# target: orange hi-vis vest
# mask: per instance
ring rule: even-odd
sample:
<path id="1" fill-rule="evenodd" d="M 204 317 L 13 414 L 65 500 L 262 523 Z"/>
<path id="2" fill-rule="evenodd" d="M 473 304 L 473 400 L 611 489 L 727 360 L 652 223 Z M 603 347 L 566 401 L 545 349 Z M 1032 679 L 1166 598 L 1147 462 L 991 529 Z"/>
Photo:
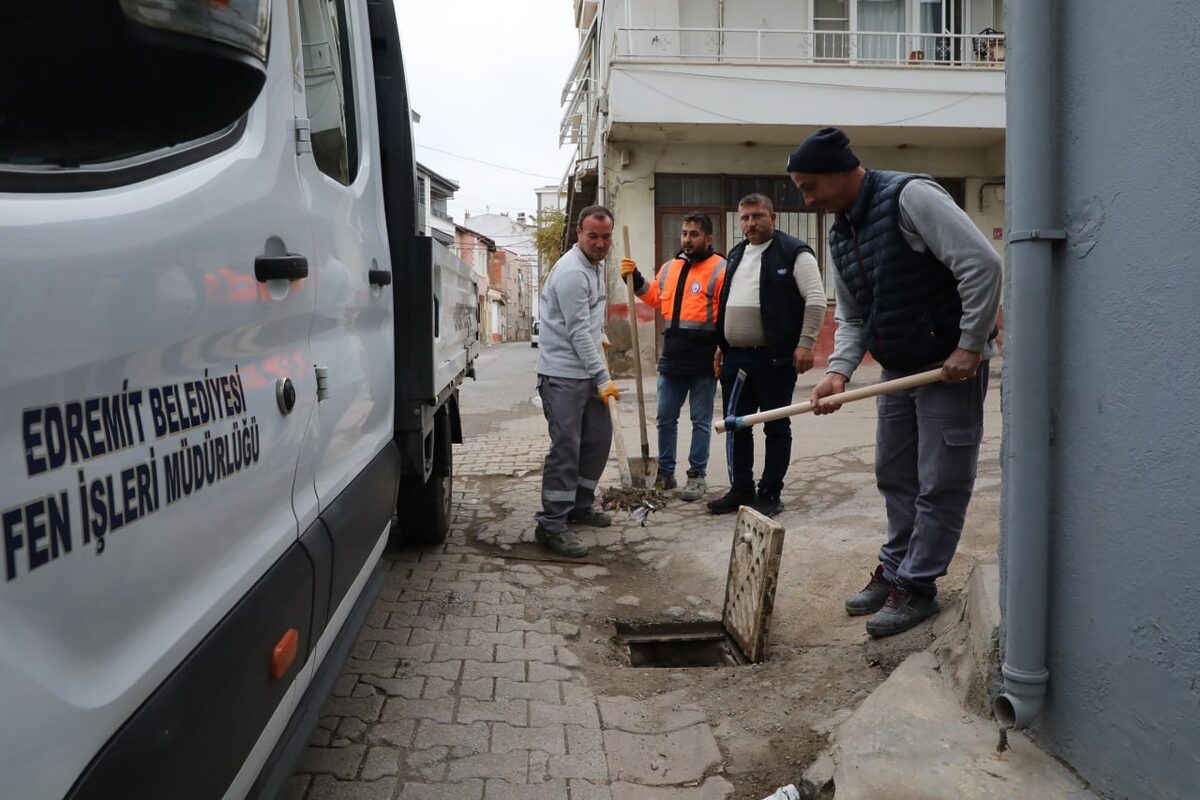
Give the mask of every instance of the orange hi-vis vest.
<path id="1" fill-rule="evenodd" d="M 637 294 L 644 303 L 658 306 L 667 322 L 667 329 L 715 331 L 719 300 L 725 277 L 726 261 L 723 256 L 713 253 L 703 260 L 689 266 L 684 257 L 678 256 L 663 264 L 657 272 L 653 281 L 644 282 Z"/>

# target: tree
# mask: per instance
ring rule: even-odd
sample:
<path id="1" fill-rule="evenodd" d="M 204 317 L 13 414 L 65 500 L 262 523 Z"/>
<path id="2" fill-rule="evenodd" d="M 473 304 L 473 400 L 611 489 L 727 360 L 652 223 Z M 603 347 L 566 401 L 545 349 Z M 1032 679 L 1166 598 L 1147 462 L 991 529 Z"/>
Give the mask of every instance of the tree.
<path id="1" fill-rule="evenodd" d="M 535 235 L 535 245 L 541 264 L 538 291 L 540 293 L 551 269 L 562 255 L 562 245 L 565 222 L 565 211 L 558 209 L 541 211 L 536 217 L 537 227 Z"/>

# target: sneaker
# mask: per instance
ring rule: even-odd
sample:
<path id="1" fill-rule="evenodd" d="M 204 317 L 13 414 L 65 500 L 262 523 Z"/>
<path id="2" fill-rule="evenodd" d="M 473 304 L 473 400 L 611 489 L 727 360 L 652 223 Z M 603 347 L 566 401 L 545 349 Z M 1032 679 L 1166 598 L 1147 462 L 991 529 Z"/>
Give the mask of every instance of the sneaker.
<path id="1" fill-rule="evenodd" d="M 608 527 L 612 525 L 612 520 L 611 516 L 590 506 L 585 509 L 575 509 L 568 513 L 567 522 L 594 527 Z"/>
<path id="2" fill-rule="evenodd" d="M 784 505 L 778 494 L 764 494 L 760 492 L 757 500 L 752 506 L 754 510 L 767 517 L 772 518 L 784 510 Z"/>
<path id="3" fill-rule="evenodd" d="M 875 613 L 883 607 L 892 588 L 893 584 L 884 578 L 884 569 L 882 564 L 877 566 L 867 585 L 857 593 L 846 599 L 845 604 L 845 610 L 849 616 L 860 616 Z"/>
<path id="4" fill-rule="evenodd" d="M 703 496 L 707 488 L 705 478 L 697 475 L 689 470 L 686 484 L 681 494 L 681 499 L 690 502 L 698 500 Z"/>
<path id="5" fill-rule="evenodd" d="M 872 637 L 883 637 L 901 633 L 914 627 L 938 611 L 939 607 L 935 596 L 923 595 L 898 586 L 893 586 L 882 608 L 866 620 L 866 630 Z"/>
<path id="6" fill-rule="evenodd" d="M 723 497 L 707 502 L 707 507 L 710 512 L 717 515 L 733 513 L 737 512 L 741 505 L 753 505 L 756 499 L 756 495 L 754 491 L 743 492 L 731 489 Z"/>
<path id="7" fill-rule="evenodd" d="M 654 489 L 660 491 L 667 491 L 676 489 L 678 485 L 676 480 L 673 475 L 669 475 L 660 471 L 657 475 L 654 485 Z"/>
<path id="8" fill-rule="evenodd" d="M 589 551 L 588 547 L 570 530 L 566 530 L 560 533 L 550 533 L 538 526 L 535 530 L 535 537 L 536 541 L 558 555 L 571 558 L 581 558 L 587 555 Z"/>

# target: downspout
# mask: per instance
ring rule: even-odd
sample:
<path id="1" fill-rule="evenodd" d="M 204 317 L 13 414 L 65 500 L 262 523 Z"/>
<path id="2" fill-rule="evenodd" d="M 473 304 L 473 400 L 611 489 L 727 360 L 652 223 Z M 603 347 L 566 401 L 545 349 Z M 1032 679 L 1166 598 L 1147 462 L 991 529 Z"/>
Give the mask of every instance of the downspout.
<path id="1" fill-rule="evenodd" d="M 1004 691 L 994 700 L 994 716 L 1003 728 L 1024 728 L 1037 716 L 1042 706 L 1049 677 L 1046 658 L 1050 516 L 1050 414 L 1051 356 L 1050 302 L 1053 241 L 1066 237 L 1056 223 L 1053 176 L 1056 159 L 1055 3 L 1050 0 L 1009 0 L 1007 29 L 1013 45 L 1007 52 L 1007 171 L 1011 212 L 1008 261 L 1011 279 L 1006 311 L 1006 363 L 1012 391 L 1004 398 L 1009 408 L 1007 525 L 1004 530 L 1007 553 L 1005 627 Z"/>

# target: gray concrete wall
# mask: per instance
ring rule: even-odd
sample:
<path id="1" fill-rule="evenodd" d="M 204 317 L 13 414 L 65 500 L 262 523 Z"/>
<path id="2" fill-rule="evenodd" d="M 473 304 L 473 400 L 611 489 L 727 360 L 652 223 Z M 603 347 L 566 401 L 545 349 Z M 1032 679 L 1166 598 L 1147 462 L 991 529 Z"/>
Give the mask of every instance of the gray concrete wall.
<path id="1" fill-rule="evenodd" d="M 1050 683 L 1046 706 L 1032 732 L 1108 797 L 1194 798 L 1200 790 L 1200 454 L 1200 106 L 1200 10 L 1195 0 L 1164 0 L 1150 5 L 1057 0 L 1060 49 L 1057 182 L 1068 242 L 1056 248 L 1053 307 L 1055 311 L 1053 414 L 1049 657 Z M 1018 87 L 1008 85 L 1009 103 L 1017 102 Z M 1006 381 L 1005 392 L 1021 391 Z"/>

